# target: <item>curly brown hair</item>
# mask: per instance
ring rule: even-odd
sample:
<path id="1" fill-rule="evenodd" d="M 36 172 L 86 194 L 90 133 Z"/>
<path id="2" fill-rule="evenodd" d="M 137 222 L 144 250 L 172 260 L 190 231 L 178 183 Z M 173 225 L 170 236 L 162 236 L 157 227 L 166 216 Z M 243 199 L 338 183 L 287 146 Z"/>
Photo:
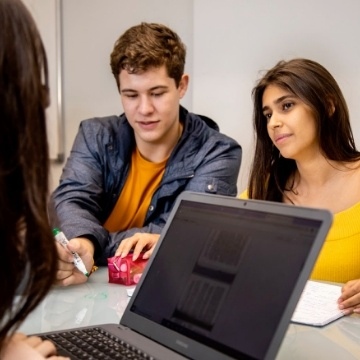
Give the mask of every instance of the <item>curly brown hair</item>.
<path id="1" fill-rule="evenodd" d="M 186 48 L 178 35 L 173 31 L 164 25 L 160 24 L 144 22 L 136 26 L 131 27 L 124 33 L 119 38 L 116 42 L 110 57 L 110 65 L 118 87 L 120 90 L 119 75 L 122 69 L 132 73 L 137 73 L 145 71 L 153 67 L 157 68 L 165 64 L 169 77 L 174 79 L 177 87 L 178 87 L 182 76 L 184 72 L 186 53 Z"/>

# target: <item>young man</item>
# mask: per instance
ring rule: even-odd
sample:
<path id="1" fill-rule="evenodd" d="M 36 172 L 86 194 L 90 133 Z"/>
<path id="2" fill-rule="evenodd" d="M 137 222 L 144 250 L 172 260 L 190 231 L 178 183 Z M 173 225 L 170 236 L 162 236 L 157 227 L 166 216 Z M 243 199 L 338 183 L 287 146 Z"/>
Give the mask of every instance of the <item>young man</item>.
<path id="1" fill-rule="evenodd" d="M 220 133 L 216 123 L 210 119 L 190 113 L 180 105 L 180 99 L 185 95 L 190 77 L 184 73 L 186 50 L 178 35 L 168 28 L 159 24 L 142 23 L 127 30 L 116 42 L 111 57 L 111 66 L 118 88 L 124 110 L 124 115 L 90 119 L 82 122 L 62 175 L 59 186 L 54 193 L 52 198 L 59 227 L 71 241 L 70 250 L 78 252 L 87 267 L 91 268 L 95 259 L 97 264 L 105 265 L 107 257 L 127 254 L 133 247 L 135 259 L 142 249 L 146 250 L 144 257 L 149 257 L 177 196 L 184 190 L 236 196 L 237 190 L 236 184 L 241 161 L 241 147 L 232 139 Z M 59 260 L 58 282 L 63 285 L 85 282 L 87 278 L 74 268 L 72 255 L 59 246 Z"/>

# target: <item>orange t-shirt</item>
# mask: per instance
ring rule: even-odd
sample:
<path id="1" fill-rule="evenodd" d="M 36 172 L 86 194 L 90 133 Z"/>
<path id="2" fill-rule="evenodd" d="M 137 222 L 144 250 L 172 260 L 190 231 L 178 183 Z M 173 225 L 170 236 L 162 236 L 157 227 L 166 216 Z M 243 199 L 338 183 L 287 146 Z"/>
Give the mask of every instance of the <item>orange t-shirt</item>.
<path id="1" fill-rule="evenodd" d="M 132 153 L 131 164 L 128 176 L 123 189 L 110 215 L 104 224 L 104 226 L 109 232 L 124 231 L 128 229 L 143 226 L 146 214 L 150 205 L 153 194 L 161 182 L 165 169 L 167 159 L 159 163 L 155 163 L 148 161 L 142 157 L 137 147 Z"/>

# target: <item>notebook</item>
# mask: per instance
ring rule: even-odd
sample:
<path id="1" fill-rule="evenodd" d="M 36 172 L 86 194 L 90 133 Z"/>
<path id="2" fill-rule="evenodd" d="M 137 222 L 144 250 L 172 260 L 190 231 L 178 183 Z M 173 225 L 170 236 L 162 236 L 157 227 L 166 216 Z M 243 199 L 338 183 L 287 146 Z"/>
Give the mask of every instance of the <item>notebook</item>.
<path id="1" fill-rule="evenodd" d="M 332 222 L 332 215 L 328 211 L 253 200 L 244 200 L 223 196 L 183 192 L 176 201 L 151 258 L 131 298 L 119 324 L 106 324 L 67 331 L 59 331 L 46 334 L 52 340 L 62 337 L 59 354 L 68 355 L 63 349 L 72 337 L 72 349 L 77 348 L 76 341 L 88 341 L 90 347 L 98 345 L 94 355 L 69 355 L 73 359 L 115 359 L 119 358 L 148 359 L 268 359 L 274 359 L 284 337 L 292 315 Z M 96 356 L 96 351 L 109 350 L 111 354 Z M 85 340 L 95 333 L 95 340 Z M 129 351 L 134 351 L 136 355 L 130 355 Z"/>
<path id="2" fill-rule="evenodd" d="M 332 284 L 308 280 L 302 293 L 299 301 L 296 307 L 291 320 L 293 322 L 313 326 L 324 326 L 344 316 L 346 312 L 339 309 L 337 301 L 341 295 L 341 286 Z"/>

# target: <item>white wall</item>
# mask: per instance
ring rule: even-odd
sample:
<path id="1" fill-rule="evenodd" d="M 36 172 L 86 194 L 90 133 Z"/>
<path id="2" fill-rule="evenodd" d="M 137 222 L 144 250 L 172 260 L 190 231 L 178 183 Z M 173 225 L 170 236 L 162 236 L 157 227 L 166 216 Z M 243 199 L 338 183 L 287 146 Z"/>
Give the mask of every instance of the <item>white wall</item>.
<path id="1" fill-rule="evenodd" d="M 62 149 L 61 136 L 60 121 L 61 115 L 59 112 L 59 97 L 61 94 L 61 89 L 58 85 L 58 78 L 60 81 L 60 76 L 61 56 L 59 56 L 60 44 L 58 40 L 59 30 L 58 11 L 60 6 L 58 0 L 22 0 L 30 11 L 36 22 L 44 44 L 46 51 L 48 63 L 48 69 L 50 97 L 50 104 L 46 110 L 47 130 L 47 136 L 49 140 L 49 156 L 51 160 L 58 159 Z"/>
<path id="2" fill-rule="evenodd" d="M 239 179 L 239 192 L 246 187 L 248 169 L 252 154 L 252 144 L 253 136 L 251 91 L 262 70 L 268 69 L 281 59 L 289 59 L 295 57 L 308 57 L 321 63 L 334 75 L 343 91 L 349 105 L 355 138 L 360 148 L 360 101 L 360 42 L 358 38 L 360 34 L 360 0 L 170 0 L 63 0 L 63 100 L 65 124 L 65 148 L 68 155 L 80 121 L 85 118 L 122 112 L 120 100 L 109 66 L 109 56 L 115 41 L 122 32 L 141 21 L 163 22 L 179 33 L 188 48 L 187 69 L 191 76 L 190 91 L 183 103 L 189 110 L 210 116 L 219 123 L 222 132 L 236 138 L 243 147 L 244 153 Z M 53 187 L 57 183 L 63 164 L 52 166 Z"/>
<path id="3" fill-rule="evenodd" d="M 243 147 L 244 154 L 239 179 L 239 192 L 246 187 L 249 166 L 253 151 L 252 110 L 251 91 L 260 74 L 260 70 L 268 69 L 281 59 L 289 59 L 295 57 L 306 57 L 319 62 L 329 70 L 338 82 L 342 89 L 350 110 L 352 125 L 358 147 L 360 148 L 360 39 L 360 0 L 194 0 L 194 51 L 193 110 L 214 118 L 220 125 L 221 130 L 237 139 Z"/>

